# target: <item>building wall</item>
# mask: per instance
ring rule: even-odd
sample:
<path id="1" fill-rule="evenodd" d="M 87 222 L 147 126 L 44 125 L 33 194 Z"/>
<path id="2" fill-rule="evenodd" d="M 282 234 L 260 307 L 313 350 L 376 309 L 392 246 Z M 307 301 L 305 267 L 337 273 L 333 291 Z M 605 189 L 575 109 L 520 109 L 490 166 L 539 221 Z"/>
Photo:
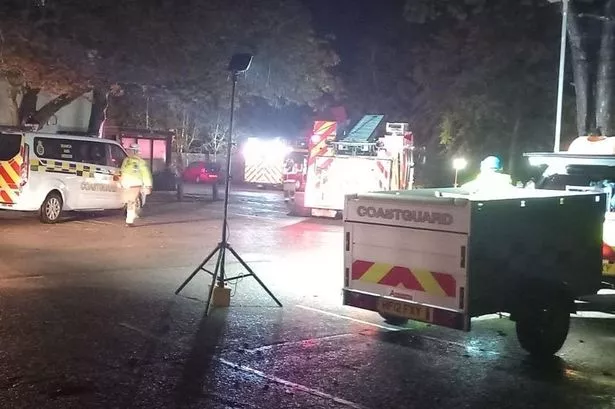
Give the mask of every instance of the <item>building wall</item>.
<path id="1" fill-rule="evenodd" d="M 54 133 L 59 132 L 75 132 L 80 133 L 87 132 L 92 106 L 92 91 L 82 96 L 56 112 L 42 128 L 41 131 Z M 40 92 L 37 103 L 37 109 L 39 109 L 48 102 L 55 98 L 56 96 L 48 93 Z"/>
<path id="2" fill-rule="evenodd" d="M 62 131 L 67 132 L 86 132 L 88 127 L 90 115 L 92 107 L 92 94 L 90 91 L 61 109 L 43 126 L 42 131 L 54 133 Z M 0 79 L 0 125 L 19 125 L 13 122 L 17 121 L 17 113 L 14 108 L 8 104 L 10 93 L 10 87 L 8 83 L 5 79 Z M 57 96 L 46 92 L 42 92 L 38 94 L 37 109 L 39 109 L 45 104 Z M 18 104 L 21 104 L 21 94 L 17 99 Z"/>

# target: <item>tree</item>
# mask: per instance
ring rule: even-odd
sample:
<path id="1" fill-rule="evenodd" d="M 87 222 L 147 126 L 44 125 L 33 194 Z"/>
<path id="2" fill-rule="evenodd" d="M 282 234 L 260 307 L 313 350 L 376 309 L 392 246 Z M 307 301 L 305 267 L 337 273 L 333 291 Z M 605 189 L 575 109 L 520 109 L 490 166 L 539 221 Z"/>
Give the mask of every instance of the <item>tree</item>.
<path id="1" fill-rule="evenodd" d="M 228 129 L 225 127 L 218 121 L 215 126 L 213 130 L 209 133 L 207 142 L 205 146 L 206 151 L 212 155 L 214 161 L 218 161 L 218 155 L 220 155 L 227 146 L 227 135 Z"/>
<path id="2" fill-rule="evenodd" d="M 615 65 L 615 0 L 602 0 L 589 2 L 585 4 L 578 1 L 571 1 L 567 28 L 569 37 L 577 105 L 577 127 L 579 135 L 587 135 L 598 126 L 605 135 L 611 135 L 614 131 L 611 113 L 614 108 L 613 101 L 613 88 L 615 84 L 613 80 Z"/>
<path id="3" fill-rule="evenodd" d="M 571 55 L 576 101 L 576 113 L 577 135 L 587 135 L 598 126 L 606 136 L 612 134 L 614 125 L 611 114 L 614 108 L 613 93 L 613 78 L 615 67 L 615 0 L 570 0 L 567 30 Z M 406 0 L 406 17 L 413 22 L 424 22 L 443 17 L 451 19 L 464 20 L 485 12 L 499 3 L 483 0 Z M 546 6 L 547 2 L 543 0 L 527 0 L 521 3 L 527 9 Z"/>
<path id="4" fill-rule="evenodd" d="M 239 51 L 249 51 L 255 54 L 254 65 L 242 82 L 246 97 L 258 95 L 275 104 L 294 102 L 309 103 L 325 93 L 334 92 L 335 80 L 328 69 L 337 63 L 337 56 L 312 33 L 310 16 L 298 0 L 268 0 L 264 1 L 214 0 L 207 2 L 188 0 L 179 4 L 163 1 L 51 0 L 35 4 L 13 0 L 0 7 L 0 19 L 3 23 L 3 36 L 11 48 L 3 53 L 5 63 L 0 67 L 12 76 L 24 79 L 16 86 L 20 94 L 40 89 L 57 93 L 61 98 L 40 115 L 66 104 L 75 94 L 94 88 L 97 104 L 95 111 L 99 117 L 107 104 L 109 85 L 116 84 L 127 90 L 136 90 L 146 87 L 151 98 L 172 101 L 180 101 L 186 110 L 203 109 L 216 112 L 227 107 L 230 87 L 225 75 L 226 65 L 232 53 Z"/>
<path id="5" fill-rule="evenodd" d="M 439 144 L 443 149 L 445 162 L 438 163 L 439 168 L 450 168 L 450 156 L 461 155 L 472 158 L 475 164 L 487 154 L 498 154 L 504 158 L 507 170 L 515 172 L 523 151 L 550 148 L 554 118 L 558 49 L 552 44 L 557 44 L 559 19 L 545 4 L 537 1 L 518 2 L 496 1 L 435 1 L 425 2 L 407 0 L 406 17 L 413 25 L 436 34 L 423 37 L 421 43 L 413 47 L 412 59 L 421 63 L 414 64 L 412 75 L 416 85 L 416 94 L 411 108 L 415 135 L 430 135 L 427 142 L 433 155 Z M 570 125 L 566 121 L 564 130 L 568 131 Z M 566 98 L 566 113 L 570 104 Z"/>
<path id="6" fill-rule="evenodd" d="M 0 18 L 2 25 L 0 40 L 0 78 L 9 90 L 0 99 L 0 110 L 4 124 L 17 126 L 21 120 L 31 119 L 36 122 L 45 123 L 54 112 L 66 105 L 90 88 L 90 81 L 96 77 L 95 56 L 91 54 L 75 39 L 67 36 L 49 36 L 56 26 L 54 8 L 45 6 L 37 2 L 23 2 L 11 0 L 0 3 Z M 56 93 L 58 97 L 36 111 L 36 96 L 40 90 Z M 26 102 L 21 108 L 20 101 Z"/>

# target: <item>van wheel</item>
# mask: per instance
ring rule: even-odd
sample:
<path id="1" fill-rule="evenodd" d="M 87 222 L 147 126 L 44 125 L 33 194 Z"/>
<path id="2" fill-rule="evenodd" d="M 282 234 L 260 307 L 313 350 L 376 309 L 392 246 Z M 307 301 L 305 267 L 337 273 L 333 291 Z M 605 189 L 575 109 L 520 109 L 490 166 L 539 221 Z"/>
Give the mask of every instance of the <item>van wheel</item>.
<path id="1" fill-rule="evenodd" d="M 570 304 L 572 301 L 560 296 L 551 297 L 547 296 L 540 300 L 535 300 L 529 305 L 525 306 L 525 312 L 516 318 L 516 331 L 518 340 L 521 346 L 533 356 L 539 358 L 546 358 L 550 357 L 560 350 L 566 339 L 569 331 L 570 321 Z"/>
<path id="2" fill-rule="evenodd" d="M 60 194 L 56 192 L 52 192 L 46 197 L 41 206 L 40 211 L 40 218 L 41 222 L 48 224 L 53 224 L 58 222 L 62 214 L 63 202 L 62 198 Z"/>
<path id="3" fill-rule="evenodd" d="M 395 316 L 386 314 L 379 313 L 384 319 L 385 322 L 391 325 L 398 326 L 402 326 L 408 323 L 408 319 Z"/>

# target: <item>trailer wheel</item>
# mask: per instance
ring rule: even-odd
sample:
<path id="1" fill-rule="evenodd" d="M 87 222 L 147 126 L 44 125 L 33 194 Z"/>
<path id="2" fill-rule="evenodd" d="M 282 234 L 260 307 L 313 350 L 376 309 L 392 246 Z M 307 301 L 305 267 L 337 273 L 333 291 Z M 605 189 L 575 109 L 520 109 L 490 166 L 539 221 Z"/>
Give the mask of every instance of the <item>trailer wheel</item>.
<path id="1" fill-rule="evenodd" d="M 386 323 L 391 325 L 398 326 L 402 326 L 408 323 L 409 319 L 404 318 L 386 314 L 380 313 L 379 313 Z"/>
<path id="2" fill-rule="evenodd" d="M 544 299 L 525 306 L 524 313 L 516 317 L 516 331 L 518 340 L 522 347 L 532 355 L 539 358 L 550 357 L 560 350 L 566 339 L 569 331 L 570 321 L 570 303 L 574 302 L 561 294 L 560 296 L 546 297 Z"/>

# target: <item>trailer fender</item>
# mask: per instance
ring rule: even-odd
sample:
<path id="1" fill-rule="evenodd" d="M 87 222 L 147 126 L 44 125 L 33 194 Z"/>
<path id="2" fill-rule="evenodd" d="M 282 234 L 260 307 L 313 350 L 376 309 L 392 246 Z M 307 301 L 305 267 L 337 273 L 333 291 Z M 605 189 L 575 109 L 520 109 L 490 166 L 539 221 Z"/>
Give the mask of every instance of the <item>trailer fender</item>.
<path id="1" fill-rule="evenodd" d="M 557 282 L 535 279 L 528 279 L 520 282 L 516 285 L 511 298 L 508 303 L 508 311 L 510 314 L 510 319 L 515 322 L 521 314 L 530 313 L 536 305 L 544 304 L 546 302 L 554 302 L 563 303 L 567 306 L 569 313 L 576 313 L 577 311 L 572 293 L 568 285 L 563 282 Z"/>

